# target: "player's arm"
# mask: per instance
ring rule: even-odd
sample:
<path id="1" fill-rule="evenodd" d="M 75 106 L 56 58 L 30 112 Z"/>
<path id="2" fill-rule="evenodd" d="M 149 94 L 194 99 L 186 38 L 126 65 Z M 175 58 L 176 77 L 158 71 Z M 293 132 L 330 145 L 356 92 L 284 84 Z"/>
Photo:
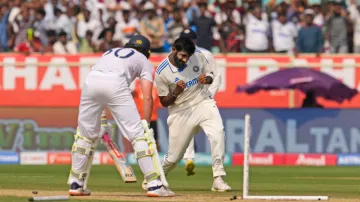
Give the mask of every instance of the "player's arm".
<path id="1" fill-rule="evenodd" d="M 148 122 L 146 123 L 150 123 L 152 114 L 153 105 L 153 101 L 152 92 L 153 84 L 151 81 L 144 79 L 141 80 L 141 85 L 143 96 L 143 118 Z"/>
<path id="2" fill-rule="evenodd" d="M 153 99 L 152 95 L 153 81 L 152 71 L 153 67 L 151 63 L 147 60 L 143 62 L 144 68 L 143 66 L 142 71 L 140 77 L 140 83 L 143 96 L 143 118 L 148 122 L 146 123 L 150 123 L 152 114 L 153 106 Z"/>
<path id="3" fill-rule="evenodd" d="M 160 102 L 163 105 L 161 106 L 167 107 L 173 104 L 178 96 L 182 93 L 186 86 L 185 82 L 181 80 L 176 83 L 176 88 L 171 92 L 168 95 L 164 96 L 159 96 Z"/>
<path id="4" fill-rule="evenodd" d="M 177 84 L 176 88 L 172 91 L 170 90 L 168 85 L 167 83 L 160 75 L 156 74 L 155 76 L 155 80 L 157 88 L 159 99 L 163 107 L 167 107 L 173 104 L 175 101 L 178 95 L 184 90 L 186 86 L 184 81 L 181 80 L 177 82 Z"/>

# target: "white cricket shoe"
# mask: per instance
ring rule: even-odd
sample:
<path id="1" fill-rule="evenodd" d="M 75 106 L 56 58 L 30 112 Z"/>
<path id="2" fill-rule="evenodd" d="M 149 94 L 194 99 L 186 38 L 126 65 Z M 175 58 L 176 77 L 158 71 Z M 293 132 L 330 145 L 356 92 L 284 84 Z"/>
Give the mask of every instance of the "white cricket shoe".
<path id="1" fill-rule="evenodd" d="M 165 188 L 167 187 L 160 185 L 162 186 L 150 187 L 148 188 L 147 195 L 149 197 L 171 197 L 175 196 L 175 193 L 173 192 L 168 188 Z"/>
<path id="2" fill-rule="evenodd" d="M 195 170 L 195 165 L 193 161 L 190 159 L 188 160 L 187 161 L 185 166 L 185 170 L 187 174 L 187 176 L 195 175 L 194 168 Z"/>
<path id="3" fill-rule="evenodd" d="M 84 190 L 82 186 L 79 185 L 75 182 L 74 181 L 71 185 L 70 189 L 69 190 L 69 195 L 72 196 L 89 196 L 91 195 L 91 191 L 90 189 L 86 189 Z"/>
<path id="4" fill-rule="evenodd" d="M 231 191 L 231 187 L 224 182 L 223 178 L 219 176 L 220 177 L 216 177 L 214 180 L 211 190 L 215 192 L 222 192 Z"/>

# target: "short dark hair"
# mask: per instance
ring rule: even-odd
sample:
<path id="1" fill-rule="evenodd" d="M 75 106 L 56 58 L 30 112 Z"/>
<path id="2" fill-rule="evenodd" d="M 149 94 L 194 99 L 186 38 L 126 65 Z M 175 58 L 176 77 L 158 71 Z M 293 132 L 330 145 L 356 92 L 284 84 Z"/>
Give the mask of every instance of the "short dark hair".
<path id="1" fill-rule="evenodd" d="M 58 35 L 58 37 L 64 36 L 67 37 L 67 33 L 65 31 L 61 30 L 61 31 Z"/>
<path id="2" fill-rule="evenodd" d="M 286 12 L 280 12 L 279 14 L 278 12 L 278 17 L 287 17 L 287 16 Z"/>
<path id="3" fill-rule="evenodd" d="M 46 13 L 44 9 L 38 9 L 37 8 L 36 13 L 42 15 L 40 16 L 45 17 Z"/>
<path id="4" fill-rule="evenodd" d="M 195 51 L 195 45 L 191 38 L 183 37 L 178 37 L 180 38 L 176 39 L 173 45 L 174 48 L 178 51 L 184 51 L 188 53 L 189 55 L 193 55 Z"/>

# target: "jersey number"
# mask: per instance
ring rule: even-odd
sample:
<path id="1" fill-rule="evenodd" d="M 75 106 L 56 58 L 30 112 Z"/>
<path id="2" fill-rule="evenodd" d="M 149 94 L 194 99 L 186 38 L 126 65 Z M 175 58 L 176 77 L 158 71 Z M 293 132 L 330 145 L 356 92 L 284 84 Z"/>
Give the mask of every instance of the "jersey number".
<path id="1" fill-rule="evenodd" d="M 134 54 L 136 52 L 132 50 L 127 54 L 123 56 L 119 56 L 119 52 L 124 48 L 118 48 L 120 49 L 116 49 L 115 53 L 114 51 L 114 56 L 119 58 L 124 59 L 128 58 Z M 106 52 L 103 56 L 105 56 L 113 52 L 114 49 L 110 49 L 110 50 Z"/>

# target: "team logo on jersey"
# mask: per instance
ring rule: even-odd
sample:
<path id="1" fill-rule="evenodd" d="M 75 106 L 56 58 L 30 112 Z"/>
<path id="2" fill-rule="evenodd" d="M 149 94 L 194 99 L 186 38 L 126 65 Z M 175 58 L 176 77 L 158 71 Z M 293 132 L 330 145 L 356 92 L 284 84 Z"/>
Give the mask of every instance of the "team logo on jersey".
<path id="1" fill-rule="evenodd" d="M 194 66 L 193 69 L 194 72 L 198 72 L 199 71 L 199 67 L 198 66 Z"/>
<path id="2" fill-rule="evenodd" d="M 177 83 L 180 79 L 176 77 L 174 82 Z"/>
<path id="3" fill-rule="evenodd" d="M 142 44 L 142 41 L 140 40 L 136 40 L 137 45 L 138 44 Z"/>

